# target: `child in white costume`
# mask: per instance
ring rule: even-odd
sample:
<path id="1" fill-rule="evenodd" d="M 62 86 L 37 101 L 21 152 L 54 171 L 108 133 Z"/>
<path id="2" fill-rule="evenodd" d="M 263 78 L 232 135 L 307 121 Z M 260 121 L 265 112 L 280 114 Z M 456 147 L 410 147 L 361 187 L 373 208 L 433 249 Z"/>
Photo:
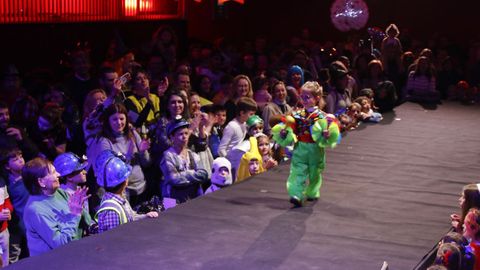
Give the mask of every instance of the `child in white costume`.
<path id="1" fill-rule="evenodd" d="M 221 157 L 215 159 L 212 165 L 211 185 L 205 192 L 205 194 L 210 193 L 232 184 L 231 167 L 230 161 L 225 158 Z"/>

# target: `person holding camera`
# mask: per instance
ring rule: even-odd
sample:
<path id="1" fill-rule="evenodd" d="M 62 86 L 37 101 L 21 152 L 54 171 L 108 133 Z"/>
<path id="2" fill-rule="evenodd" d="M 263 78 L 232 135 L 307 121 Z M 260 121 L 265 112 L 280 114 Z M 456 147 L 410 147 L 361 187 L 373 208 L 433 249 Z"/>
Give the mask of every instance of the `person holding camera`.
<path id="1" fill-rule="evenodd" d="M 124 194 L 128 184 L 128 179 L 132 171 L 132 167 L 126 163 L 125 158 L 121 153 L 117 153 L 110 150 L 104 150 L 97 158 L 95 164 L 95 171 L 97 171 L 97 184 L 105 189 L 105 193 L 95 217 L 98 223 L 98 233 L 110 230 L 120 225 L 130 222 L 146 218 L 154 218 L 158 217 L 158 212 L 152 211 L 145 214 L 139 214 L 134 211 Z"/>
<path id="2" fill-rule="evenodd" d="M 146 125 L 148 127 L 156 122 L 160 112 L 160 98 L 155 94 L 150 92 L 150 87 L 149 78 L 147 72 L 143 70 L 136 70 L 132 75 L 131 87 L 132 95 L 128 97 L 125 101 L 125 105 L 128 110 L 128 115 L 131 120 L 133 125 L 137 128 L 141 127 L 142 125 Z"/>

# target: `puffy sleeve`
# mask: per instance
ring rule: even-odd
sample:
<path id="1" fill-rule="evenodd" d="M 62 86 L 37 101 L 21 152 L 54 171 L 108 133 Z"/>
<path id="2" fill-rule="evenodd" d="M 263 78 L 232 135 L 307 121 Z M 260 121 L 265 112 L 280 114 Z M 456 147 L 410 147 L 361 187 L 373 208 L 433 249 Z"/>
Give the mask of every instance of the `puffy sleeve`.
<path id="1" fill-rule="evenodd" d="M 292 117 L 288 116 L 287 116 L 283 123 L 276 124 L 272 129 L 271 131 L 272 135 L 272 139 L 281 146 L 285 147 L 292 144 L 297 142 L 297 137 L 291 126 L 293 125 L 295 121 Z M 287 131 L 287 135 L 283 138 L 280 134 L 282 130 L 286 130 Z"/>
<path id="2" fill-rule="evenodd" d="M 333 148 L 339 143 L 341 139 L 341 135 L 337 119 L 332 115 L 327 115 L 325 118 L 321 118 L 317 121 L 315 123 L 311 128 L 311 134 L 314 141 L 321 147 L 329 147 Z M 324 131 L 328 131 L 328 136 L 324 136 Z"/>

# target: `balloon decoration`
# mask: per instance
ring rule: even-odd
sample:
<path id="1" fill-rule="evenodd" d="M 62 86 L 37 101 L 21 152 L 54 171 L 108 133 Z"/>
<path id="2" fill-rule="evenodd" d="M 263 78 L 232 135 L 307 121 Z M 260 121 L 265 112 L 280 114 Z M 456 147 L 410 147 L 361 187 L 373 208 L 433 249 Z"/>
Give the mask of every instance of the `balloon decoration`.
<path id="1" fill-rule="evenodd" d="M 376 27 L 369 27 L 368 26 L 367 31 L 371 38 L 377 42 L 381 42 L 386 36 L 385 32 L 380 28 L 375 26 Z"/>
<path id="2" fill-rule="evenodd" d="M 364 27 L 368 20 L 369 14 L 368 7 L 363 0 L 336 0 L 331 7 L 330 12 L 331 21 L 338 30 L 345 32 L 352 30 L 358 30 Z"/>

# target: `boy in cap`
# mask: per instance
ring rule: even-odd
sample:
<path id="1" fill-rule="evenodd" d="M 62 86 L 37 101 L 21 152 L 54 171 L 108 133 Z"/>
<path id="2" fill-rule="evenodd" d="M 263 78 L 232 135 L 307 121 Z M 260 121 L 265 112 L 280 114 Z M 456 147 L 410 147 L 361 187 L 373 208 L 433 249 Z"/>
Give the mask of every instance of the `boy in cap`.
<path id="1" fill-rule="evenodd" d="M 125 197 L 125 192 L 128 182 L 128 177 L 132 170 L 131 166 L 125 163 L 125 158 L 120 153 L 116 153 L 110 150 L 104 150 L 97 158 L 95 164 L 97 175 L 97 184 L 106 190 L 96 214 L 96 218 L 98 223 L 98 232 L 100 233 L 114 228 L 125 223 L 146 218 L 154 218 L 158 217 L 158 212 L 153 211 L 141 215 L 136 213 L 131 207 L 128 201 Z"/>
<path id="2" fill-rule="evenodd" d="M 208 181 L 208 173 L 205 169 L 200 167 L 200 160 L 199 156 L 188 148 L 188 143 L 190 134 L 189 123 L 183 119 L 179 118 L 170 122 L 167 126 L 167 133 L 173 145 L 165 151 L 161 160 L 160 167 L 164 176 L 164 180 L 162 189 L 163 197 L 175 199 L 180 203 L 199 196 L 203 194 L 202 184 Z"/>

